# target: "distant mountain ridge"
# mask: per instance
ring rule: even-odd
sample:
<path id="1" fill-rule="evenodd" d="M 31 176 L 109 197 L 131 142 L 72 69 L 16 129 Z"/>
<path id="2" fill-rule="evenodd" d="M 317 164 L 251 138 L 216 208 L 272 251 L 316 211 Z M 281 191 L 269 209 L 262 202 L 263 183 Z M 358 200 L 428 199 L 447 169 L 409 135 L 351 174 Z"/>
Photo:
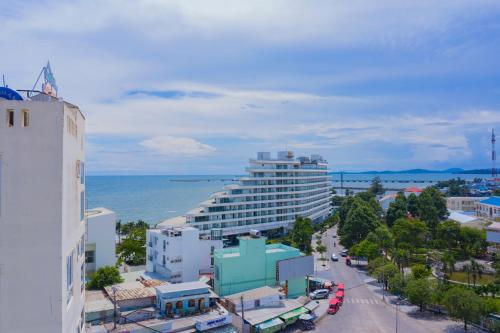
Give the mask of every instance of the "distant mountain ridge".
<path id="1" fill-rule="evenodd" d="M 440 173 L 463 174 L 487 174 L 491 173 L 491 169 L 481 169 L 465 170 L 461 168 L 447 168 L 449 169 L 441 170 L 415 169 L 401 170 L 395 171 L 391 170 L 379 171 L 373 171 L 351 172 L 342 172 L 342 173 L 347 174 L 425 174 L 434 173 L 432 174 Z M 340 174 L 341 172 L 335 172 L 331 172 L 331 174 Z"/>

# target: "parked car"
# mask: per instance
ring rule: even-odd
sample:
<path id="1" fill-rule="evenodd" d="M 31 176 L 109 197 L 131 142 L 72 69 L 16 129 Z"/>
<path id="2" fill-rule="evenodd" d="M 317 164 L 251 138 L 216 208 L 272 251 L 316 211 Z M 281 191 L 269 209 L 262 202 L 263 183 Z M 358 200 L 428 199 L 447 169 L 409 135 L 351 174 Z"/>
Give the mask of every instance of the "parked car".
<path id="1" fill-rule="evenodd" d="M 331 237 L 336 238 L 337 238 L 337 234 L 335 234 Z"/>
<path id="2" fill-rule="evenodd" d="M 310 293 L 309 296 L 312 299 L 324 299 L 328 298 L 329 294 L 330 291 L 327 289 L 319 289 Z"/>
<path id="3" fill-rule="evenodd" d="M 348 251 L 349 250 L 346 249 L 342 250 L 340 254 L 342 257 L 346 257 L 348 255 Z"/>
<path id="4" fill-rule="evenodd" d="M 333 253 L 332 252 L 331 259 L 333 261 L 339 261 L 339 259 L 337 255 Z"/>
<path id="5" fill-rule="evenodd" d="M 332 298 L 329 302 L 328 314 L 336 314 L 338 311 L 340 307 L 340 300 L 335 297 L 336 298 Z"/>

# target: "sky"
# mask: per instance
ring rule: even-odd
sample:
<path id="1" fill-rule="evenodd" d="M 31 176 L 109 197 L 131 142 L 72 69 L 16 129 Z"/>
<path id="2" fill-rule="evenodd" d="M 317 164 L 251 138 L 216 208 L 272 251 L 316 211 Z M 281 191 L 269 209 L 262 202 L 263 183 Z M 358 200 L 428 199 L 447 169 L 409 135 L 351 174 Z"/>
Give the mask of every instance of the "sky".
<path id="1" fill-rule="evenodd" d="M 392 170 L 418 168 L 439 169 L 458 167 L 469 169 L 490 167 L 490 132 L 493 127 L 500 133 L 500 0 L 462 0 L 294 1 L 178 1 L 158 0 L 0 1 L 0 70 L 11 88 L 31 89 L 42 67 L 49 59 L 62 98 L 79 106 L 86 117 L 87 169 L 89 174 L 115 175 L 128 174 L 242 174 L 249 159 L 259 151 L 293 150 L 296 155 L 321 154 L 328 160 L 332 171 Z"/>

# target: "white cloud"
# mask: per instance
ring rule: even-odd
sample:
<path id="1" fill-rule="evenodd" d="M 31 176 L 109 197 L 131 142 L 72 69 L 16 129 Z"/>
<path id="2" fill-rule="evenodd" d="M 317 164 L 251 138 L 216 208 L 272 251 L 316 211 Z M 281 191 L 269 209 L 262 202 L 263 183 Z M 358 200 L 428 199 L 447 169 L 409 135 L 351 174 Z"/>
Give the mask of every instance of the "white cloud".
<path id="1" fill-rule="evenodd" d="M 216 148 L 198 141 L 194 139 L 186 137 L 158 136 L 142 141 L 140 144 L 161 154 L 168 155 L 172 155 L 173 158 L 178 155 L 197 156 L 204 156 L 209 155 L 215 152 Z"/>

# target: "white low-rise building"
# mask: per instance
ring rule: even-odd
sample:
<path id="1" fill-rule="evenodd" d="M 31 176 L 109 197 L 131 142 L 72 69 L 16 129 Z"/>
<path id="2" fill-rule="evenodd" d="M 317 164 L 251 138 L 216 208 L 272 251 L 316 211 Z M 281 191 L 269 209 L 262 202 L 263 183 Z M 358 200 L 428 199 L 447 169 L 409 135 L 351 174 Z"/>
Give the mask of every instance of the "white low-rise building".
<path id="1" fill-rule="evenodd" d="M 95 208 L 86 211 L 87 222 L 86 231 L 86 245 L 85 250 L 86 272 L 91 273 L 104 266 L 114 266 L 116 262 L 116 214 L 111 210 L 104 208 Z"/>
<path id="2" fill-rule="evenodd" d="M 484 197 L 449 197 L 447 198 L 446 199 L 446 204 L 448 209 L 454 211 L 476 211 L 478 207 L 478 203 L 483 200 L 484 200 Z"/>
<path id="3" fill-rule="evenodd" d="M 500 197 L 496 196 L 494 196 L 483 200 L 478 203 L 478 214 L 483 217 L 494 220 L 500 218 Z"/>
<path id="4" fill-rule="evenodd" d="M 206 236 L 200 237 L 200 233 L 197 228 L 189 227 L 178 227 L 180 228 L 160 229 L 151 229 L 147 231 L 147 254 L 146 271 L 150 273 L 155 273 L 170 282 L 175 283 L 195 281 L 199 279 L 200 274 L 213 272 L 213 262 L 212 255 L 215 249 L 219 249 L 223 247 L 223 240 L 213 240 Z"/>

